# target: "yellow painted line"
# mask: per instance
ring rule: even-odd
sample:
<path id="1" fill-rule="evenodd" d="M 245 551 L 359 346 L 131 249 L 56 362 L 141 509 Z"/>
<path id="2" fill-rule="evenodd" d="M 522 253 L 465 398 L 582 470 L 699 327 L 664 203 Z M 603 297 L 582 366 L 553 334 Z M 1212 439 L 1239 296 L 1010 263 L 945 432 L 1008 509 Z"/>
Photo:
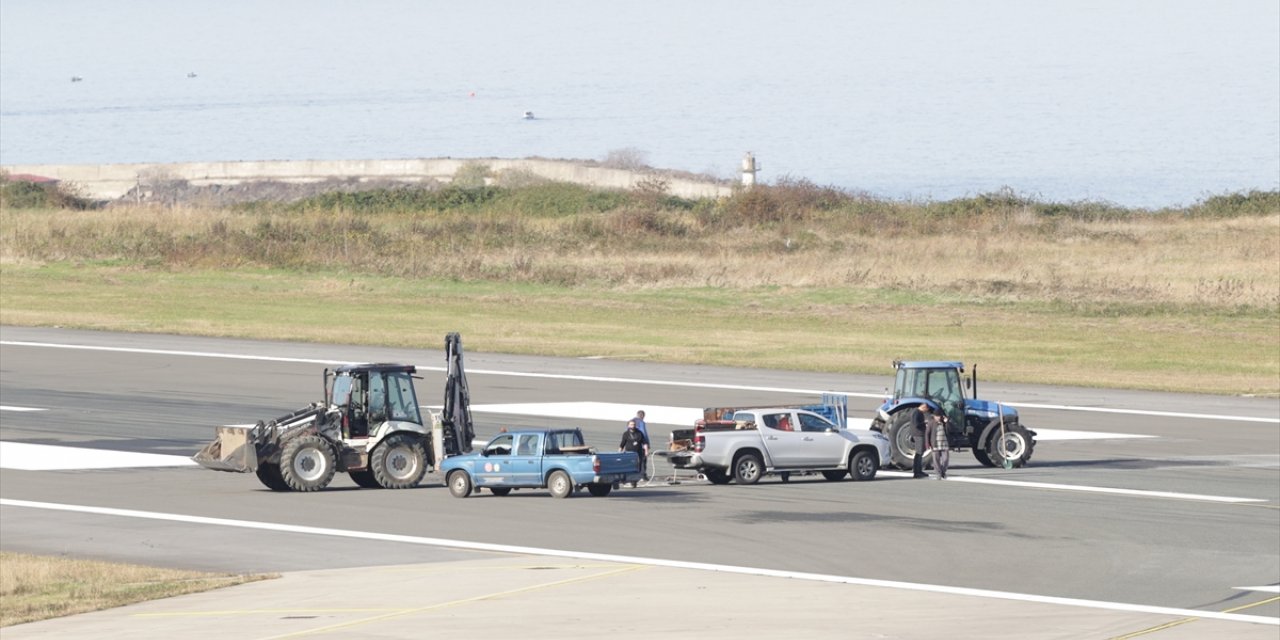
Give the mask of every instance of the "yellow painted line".
<path id="1" fill-rule="evenodd" d="M 139 618 L 194 617 L 205 617 L 253 614 L 293 615 L 347 613 L 383 613 L 400 611 L 399 608 L 326 608 L 322 609 L 254 609 L 198 611 L 158 613 L 145 613 L 131 614 L 130 617 Z"/>
<path id="2" fill-rule="evenodd" d="M 1127 640 L 1196 621 L 1202 619 L 1192 617 L 1186 618 L 1124 635 L 1112 638 L 1109 640 Z M 1276 596 L 1265 600 L 1225 610 L 1221 613 L 1232 613 L 1246 609 L 1278 601 L 1280 601 L 1280 596 Z"/>
<path id="3" fill-rule="evenodd" d="M 286 638 L 293 638 L 368 624 L 402 616 L 467 604 L 480 601 L 496 599 L 521 593 L 608 577 L 638 570 L 651 568 L 643 565 L 631 565 L 614 570 L 587 576 L 583 576 L 493 593 L 410 609 L 369 618 L 342 623 L 271 637 L 263 640 L 278 640 Z"/>

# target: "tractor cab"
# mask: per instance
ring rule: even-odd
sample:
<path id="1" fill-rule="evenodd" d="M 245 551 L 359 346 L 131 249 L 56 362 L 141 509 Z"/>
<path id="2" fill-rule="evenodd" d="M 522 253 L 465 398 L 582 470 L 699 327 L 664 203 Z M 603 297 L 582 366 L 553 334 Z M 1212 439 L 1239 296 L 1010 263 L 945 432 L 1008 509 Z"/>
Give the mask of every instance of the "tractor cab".
<path id="1" fill-rule="evenodd" d="M 413 365 L 379 363 L 341 366 L 325 372 L 326 399 L 328 404 L 338 408 L 341 414 L 342 439 L 367 439 L 382 424 L 388 422 L 411 423 L 420 427 L 424 424 L 413 386 L 413 374 L 417 371 Z"/>
<path id="2" fill-rule="evenodd" d="M 934 405 L 947 416 L 954 428 L 962 428 L 965 423 L 965 394 L 961 379 L 964 369 L 963 363 L 948 361 L 930 361 L 908 362 L 896 361 L 894 365 L 897 371 L 893 393 L 890 403 L 895 406 L 907 401 L 914 404 L 927 403 Z M 973 377 L 965 381 L 971 390 L 974 384 Z"/>

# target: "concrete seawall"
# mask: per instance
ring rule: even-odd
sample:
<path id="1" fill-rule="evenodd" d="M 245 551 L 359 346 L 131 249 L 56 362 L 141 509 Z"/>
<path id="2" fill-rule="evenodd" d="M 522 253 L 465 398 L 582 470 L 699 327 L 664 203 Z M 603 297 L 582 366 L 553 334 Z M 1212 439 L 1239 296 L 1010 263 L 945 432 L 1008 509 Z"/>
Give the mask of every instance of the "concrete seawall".
<path id="1" fill-rule="evenodd" d="M 396 181 L 410 183 L 429 181 L 450 182 L 460 167 L 470 164 L 486 165 L 495 177 L 508 172 L 523 173 L 553 181 L 582 184 L 600 188 L 631 189 L 643 181 L 658 178 L 666 182 L 667 193 L 685 198 L 726 197 L 734 191 L 730 183 L 673 176 L 659 170 L 630 170 L 607 168 L 574 161 L 534 159 L 436 159 L 366 160 L 245 161 L 79 165 L 7 165 L 0 168 L 12 175 L 30 174 L 52 178 L 75 185 L 83 196 L 97 200 L 115 200 L 138 186 L 160 178 L 184 180 L 195 186 L 229 185 L 266 180 L 295 183 L 317 182 L 333 178 L 354 178 L 371 181 Z"/>

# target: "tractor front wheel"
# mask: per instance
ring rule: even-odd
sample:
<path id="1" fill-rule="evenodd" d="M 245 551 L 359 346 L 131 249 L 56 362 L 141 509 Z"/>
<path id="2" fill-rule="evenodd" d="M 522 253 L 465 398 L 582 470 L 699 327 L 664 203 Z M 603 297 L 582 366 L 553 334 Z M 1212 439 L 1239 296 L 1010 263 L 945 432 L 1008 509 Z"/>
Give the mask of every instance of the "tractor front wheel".
<path id="1" fill-rule="evenodd" d="M 989 440 L 987 452 L 994 466 L 1006 466 L 1012 468 L 1019 468 L 1025 466 L 1030 459 L 1034 449 L 1034 440 L 1028 431 L 1018 423 L 1007 424 L 1003 432 L 995 430 Z"/>

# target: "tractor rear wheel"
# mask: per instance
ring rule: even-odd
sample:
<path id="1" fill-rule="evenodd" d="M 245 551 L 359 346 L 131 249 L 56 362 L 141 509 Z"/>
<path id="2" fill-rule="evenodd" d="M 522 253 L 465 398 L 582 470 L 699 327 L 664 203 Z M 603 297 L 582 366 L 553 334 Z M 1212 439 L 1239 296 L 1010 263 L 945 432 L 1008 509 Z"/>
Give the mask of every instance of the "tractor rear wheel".
<path id="1" fill-rule="evenodd" d="M 320 436 L 308 434 L 299 436 L 289 441 L 282 450 L 280 471 L 284 482 L 292 489 L 298 491 L 316 491 L 324 488 L 331 482 L 336 470 L 335 457 L 333 449 L 329 442 Z"/>
<path id="2" fill-rule="evenodd" d="M 273 491 L 291 491 L 289 485 L 284 482 L 279 465 L 271 463 L 264 463 L 259 465 L 255 472 L 262 484 Z"/>
<path id="3" fill-rule="evenodd" d="M 382 487 L 373 475 L 371 471 L 367 470 L 351 471 L 348 474 L 354 483 L 363 488 L 369 488 L 376 489 Z"/>
<path id="4" fill-rule="evenodd" d="M 387 438 L 374 449 L 370 457 L 370 469 L 379 486 L 389 489 L 397 489 L 410 488 L 418 485 L 426 471 L 426 457 L 421 438 L 407 434 L 397 434 Z"/>
<path id="5" fill-rule="evenodd" d="M 891 463 L 899 469 L 906 470 L 913 468 L 913 460 L 916 449 L 914 437 L 917 433 L 912 420 L 914 408 L 900 411 L 893 415 L 890 426 L 888 436 L 891 443 Z"/>
<path id="6" fill-rule="evenodd" d="M 1031 458 L 1034 448 L 1034 440 L 1028 431 L 1018 423 L 1006 424 L 1003 434 L 998 430 L 994 431 L 987 446 L 987 453 L 994 466 L 1008 466 L 1012 468 L 1019 468 L 1025 465 Z"/>

